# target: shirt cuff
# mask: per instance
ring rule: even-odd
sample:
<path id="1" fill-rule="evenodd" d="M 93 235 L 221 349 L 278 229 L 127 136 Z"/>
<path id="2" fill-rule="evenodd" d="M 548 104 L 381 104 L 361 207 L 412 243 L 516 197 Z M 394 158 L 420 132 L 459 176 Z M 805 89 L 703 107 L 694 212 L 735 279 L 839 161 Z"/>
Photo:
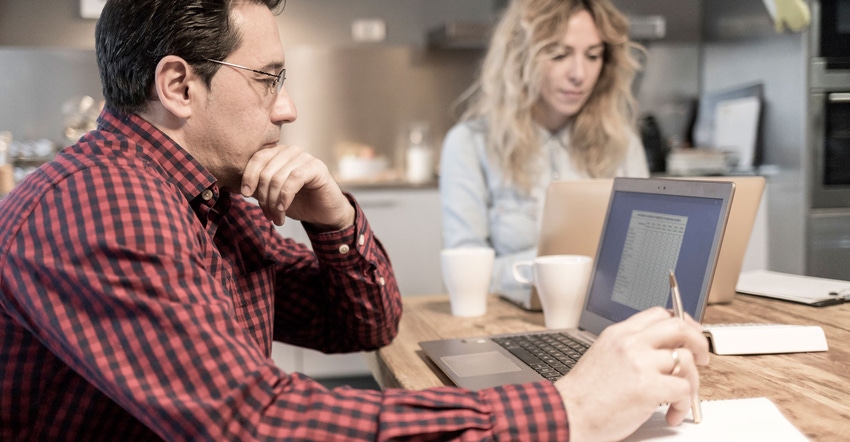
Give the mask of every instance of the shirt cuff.
<path id="1" fill-rule="evenodd" d="M 492 408 L 495 425 L 494 432 L 496 440 L 546 440 L 569 441 L 569 426 L 566 408 L 559 393 L 552 382 L 538 382 L 518 385 L 507 385 L 481 391 L 484 395 L 489 395 L 489 402 L 493 404 Z"/>
<path id="2" fill-rule="evenodd" d="M 306 223 L 302 223 L 317 256 L 322 262 L 343 266 L 350 265 L 360 261 L 367 253 L 367 248 L 372 242 L 372 232 L 368 225 L 366 218 L 359 205 L 351 195 L 343 192 L 355 209 L 354 223 L 346 228 L 334 231 L 320 231 L 313 229 Z"/>

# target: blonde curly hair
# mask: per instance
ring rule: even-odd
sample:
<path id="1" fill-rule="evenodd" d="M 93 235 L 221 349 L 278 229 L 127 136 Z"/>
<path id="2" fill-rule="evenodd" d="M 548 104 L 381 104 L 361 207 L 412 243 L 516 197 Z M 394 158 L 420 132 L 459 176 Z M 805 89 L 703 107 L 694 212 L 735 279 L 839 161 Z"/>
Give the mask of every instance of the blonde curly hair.
<path id="1" fill-rule="evenodd" d="M 570 155 L 575 165 L 592 177 L 611 177 L 624 158 L 628 143 L 629 133 L 636 125 L 636 102 L 630 86 L 640 65 L 631 51 L 644 49 L 628 39 L 628 20 L 607 0 L 512 0 L 494 30 L 478 79 L 460 99 L 458 105 L 465 108 L 460 120 L 484 119 L 487 123 L 487 137 L 490 153 L 501 165 L 510 181 L 527 190 L 539 171 L 533 170 L 533 159 L 542 144 L 535 129 L 533 111 L 539 102 L 544 75 L 543 64 L 552 58 L 552 50 L 565 35 L 569 19 L 581 11 L 588 11 L 592 17 L 604 43 L 603 66 L 591 96 L 573 120 L 570 131 Z"/>

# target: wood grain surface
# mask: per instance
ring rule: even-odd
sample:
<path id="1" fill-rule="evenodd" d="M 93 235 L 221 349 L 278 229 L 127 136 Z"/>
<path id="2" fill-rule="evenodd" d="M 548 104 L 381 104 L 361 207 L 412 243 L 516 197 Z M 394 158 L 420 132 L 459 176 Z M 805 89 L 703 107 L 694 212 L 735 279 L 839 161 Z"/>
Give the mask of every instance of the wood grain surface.
<path id="1" fill-rule="evenodd" d="M 709 324 L 757 322 L 808 325 L 820 325 L 824 330 L 829 346 L 828 352 L 739 356 L 712 356 L 710 365 L 700 368 L 701 381 L 700 394 L 703 400 L 761 397 L 770 398 L 791 422 L 813 441 L 850 441 L 850 304 L 816 308 L 792 303 L 738 294 L 730 304 L 709 305 L 702 323 Z M 415 390 L 452 384 L 419 348 L 418 342 L 435 339 L 477 336 L 544 329 L 542 314 L 525 311 L 497 297 L 489 297 L 487 315 L 474 318 L 458 318 L 451 315 L 447 295 L 405 297 L 403 315 L 398 336 L 390 345 L 365 356 L 372 373 L 382 388 L 401 388 Z"/>

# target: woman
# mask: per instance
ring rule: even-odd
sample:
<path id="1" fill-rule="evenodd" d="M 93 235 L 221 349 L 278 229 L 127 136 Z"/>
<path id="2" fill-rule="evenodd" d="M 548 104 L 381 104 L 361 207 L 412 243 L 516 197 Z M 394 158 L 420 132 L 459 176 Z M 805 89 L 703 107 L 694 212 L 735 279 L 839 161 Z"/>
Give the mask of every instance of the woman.
<path id="1" fill-rule="evenodd" d="M 440 180 L 444 244 L 447 248 L 465 246 L 491 246 L 497 255 L 490 290 L 515 298 L 530 290 L 514 281 L 511 268 L 515 261 L 533 258 L 536 254 L 536 238 L 546 189 L 553 180 L 596 178 L 620 176 L 647 177 L 649 173 L 642 145 L 636 133 L 635 102 L 630 87 L 638 66 L 630 51 L 640 48 L 628 40 L 628 20 L 607 0 L 513 0 L 507 8 L 492 37 L 478 80 L 460 102 L 467 106 L 461 120 L 446 136 L 441 157 Z"/>

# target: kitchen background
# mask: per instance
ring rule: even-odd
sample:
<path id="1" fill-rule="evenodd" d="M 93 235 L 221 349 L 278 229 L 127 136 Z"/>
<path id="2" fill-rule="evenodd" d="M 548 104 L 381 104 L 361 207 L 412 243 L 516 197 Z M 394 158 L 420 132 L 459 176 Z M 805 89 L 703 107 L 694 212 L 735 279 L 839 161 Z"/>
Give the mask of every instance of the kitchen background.
<path id="1" fill-rule="evenodd" d="M 454 101 L 472 82 L 486 44 L 486 29 L 505 5 L 505 0 L 290 0 L 278 20 L 287 58 L 287 88 L 299 109 L 298 121 L 283 128 L 284 142 L 299 144 L 327 163 L 362 203 L 372 224 L 391 254 L 405 295 L 441 292 L 438 252 L 440 247 L 439 204 L 434 174 L 407 181 L 406 154 L 412 124 L 425 123 L 425 141 L 432 149 L 431 165 L 436 164 L 443 136 L 455 120 Z M 819 213 L 809 207 L 808 67 L 810 58 L 809 33 L 776 32 L 763 0 L 614 0 L 635 21 L 635 39 L 647 46 L 646 68 L 635 84 L 643 118 L 652 114 L 665 147 L 687 141 L 697 99 L 710 94 L 756 84 L 761 85 L 763 96 L 760 142 L 764 167 L 757 171 L 768 176 L 764 233 L 763 266 L 775 271 L 850 279 L 850 223 L 840 216 L 850 209 L 829 212 L 828 229 L 817 229 Z M 10 131 L 16 143 L 36 152 L 47 142 L 60 147 L 71 142 L 88 122 L 90 103 L 102 100 L 93 48 L 94 19 L 80 17 L 80 5 L 91 0 L 5 0 L 0 5 L 0 131 Z M 322 362 L 312 363 L 308 353 L 300 353 L 288 360 L 289 368 L 318 376 L 347 374 Z M 282 232 L 300 238 L 297 223 L 288 222 Z M 363 373 L 363 367 L 354 367 L 351 374 Z"/>

